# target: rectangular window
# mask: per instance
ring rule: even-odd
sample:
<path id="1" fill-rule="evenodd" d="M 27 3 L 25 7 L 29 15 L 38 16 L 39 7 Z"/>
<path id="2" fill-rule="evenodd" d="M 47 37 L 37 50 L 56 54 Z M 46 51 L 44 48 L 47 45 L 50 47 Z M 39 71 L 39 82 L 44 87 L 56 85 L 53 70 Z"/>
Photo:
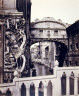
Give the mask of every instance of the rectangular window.
<path id="1" fill-rule="evenodd" d="M 47 31 L 47 35 L 49 39 L 50 37 L 50 31 Z"/>
<path id="2" fill-rule="evenodd" d="M 43 32 L 43 30 L 39 30 L 39 32 Z"/>
<path id="3" fill-rule="evenodd" d="M 54 34 L 57 35 L 58 35 L 58 30 L 54 30 Z"/>

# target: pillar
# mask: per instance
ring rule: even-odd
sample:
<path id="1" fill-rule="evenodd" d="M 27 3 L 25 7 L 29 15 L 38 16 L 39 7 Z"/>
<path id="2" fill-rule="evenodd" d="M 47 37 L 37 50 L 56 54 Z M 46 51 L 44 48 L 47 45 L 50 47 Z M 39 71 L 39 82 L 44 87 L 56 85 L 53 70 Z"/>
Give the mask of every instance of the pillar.
<path id="1" fill-rule="evenodd" d="M 77 96 L 78 96 L 78 80 L 76 76 L 74 79 L 74 95 Z"/>
<path id="2" fill-rule="evenodd" d="M 39 96 L 39 89 L 38 91 L 39 86 L 35 86 L 35 96 Z"/>
<path id="3" fill-rule="evenodd" d="M 59 96 L 63 95 L 60 93 L 62 92 L 61 87 L 61 77 L 59 77 L 59 81 L 58 79 L 59 83 L 58 86 L 59 84 L 59 90 L 58 88 L 59 92 Z"/>
<path id="4" fill-rule="evenodd" d="M 56 96 L 55 93 L 55 84 L 52 84 L 52 96 Z"/>
<path id="5" fill-rule="evenodd" d="M 48 86 L 44 85 L 44 96 L 47 96 L 47 87 Z"/>
<path id="6" fill-rule="evenodd" d="M 27 87 L 26 85 L 26 96 L 30 96 L 30 87 Z"/>
<path id="7" fill-rule="evenodd" d="M 70 87 L 69 80 L 69 76 L 67 76 L 66 81 L 66 95 L 69 96 L 70 94 Z"/>

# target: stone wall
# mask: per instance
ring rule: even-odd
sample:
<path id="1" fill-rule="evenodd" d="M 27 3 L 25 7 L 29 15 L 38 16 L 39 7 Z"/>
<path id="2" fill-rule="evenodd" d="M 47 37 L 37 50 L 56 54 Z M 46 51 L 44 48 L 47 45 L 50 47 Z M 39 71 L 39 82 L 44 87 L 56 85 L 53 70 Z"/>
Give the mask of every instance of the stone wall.
<path id="1" fill-rule="evenodd" d="M 2 79 L 3 72 L 2 74 L 3 68 L 3 49 L 4 51 L 3 42 L 3 24 L 4 23 L 0 22 L 0 82 L 1 84 L 3 77 Z"/>

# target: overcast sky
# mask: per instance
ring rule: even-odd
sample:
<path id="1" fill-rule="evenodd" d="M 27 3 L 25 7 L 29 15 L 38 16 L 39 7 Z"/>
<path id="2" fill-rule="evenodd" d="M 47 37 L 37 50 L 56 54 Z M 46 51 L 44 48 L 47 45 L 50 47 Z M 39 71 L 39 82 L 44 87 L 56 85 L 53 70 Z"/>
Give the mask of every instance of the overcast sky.
<path id="1" fill-rule="evenodd" d="M 71 24 L 73 23 L 77 20 L 79 20 L 79 0 L 31 0 L 32 4 L 31 9 L 31 21 L 33 21 L 37 18 L 42 19 L 44 17 L 52 17 L 56 19 L 56 20 L 61 19 L 63 22 Z"/>

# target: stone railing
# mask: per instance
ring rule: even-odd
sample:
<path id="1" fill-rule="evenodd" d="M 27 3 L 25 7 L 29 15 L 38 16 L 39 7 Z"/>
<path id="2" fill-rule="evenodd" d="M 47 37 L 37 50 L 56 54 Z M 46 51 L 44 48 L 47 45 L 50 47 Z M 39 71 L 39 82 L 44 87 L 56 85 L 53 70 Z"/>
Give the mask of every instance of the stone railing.
<path id="1" fill-rule="evenodd" d="M 43 76 L 33 77 L 21 78 L 15 77 L 13 81 L 13 83 L 10 83 L 0 84 L 0 94 L 2 93 L 6 93 L 7 91 L 7 90 L 11 92 L 11 96 L 17 96 L 15 95 L 20 96 L 79 96 L 78 92 L 79 93 L 78 89 L 79 87 L 78 79 L 79 81 L 78 76 L 79 78 L 78 74 L 79 76 L 79 67 L 61 67 L 55 66 L 54 71 L 54 75 Z M 63 89 L 61 85 L 62 85 L 61 78 L 63 77 L 63 73 L 65 75 L 66 79 L 66 91 L 64 95 L 62 95 L 62 89 Z M 73 93 L 74 94 L 70 93 L 70 88 L 71 84 L 70 83 L 70 78 L 73 77 L 73 81 L 74 81 L 73 85 L 74 87 Z M 24 94 L 26 95 L 21 95 Z M 5 94 L 4 96 L 6 96 Z"/>

